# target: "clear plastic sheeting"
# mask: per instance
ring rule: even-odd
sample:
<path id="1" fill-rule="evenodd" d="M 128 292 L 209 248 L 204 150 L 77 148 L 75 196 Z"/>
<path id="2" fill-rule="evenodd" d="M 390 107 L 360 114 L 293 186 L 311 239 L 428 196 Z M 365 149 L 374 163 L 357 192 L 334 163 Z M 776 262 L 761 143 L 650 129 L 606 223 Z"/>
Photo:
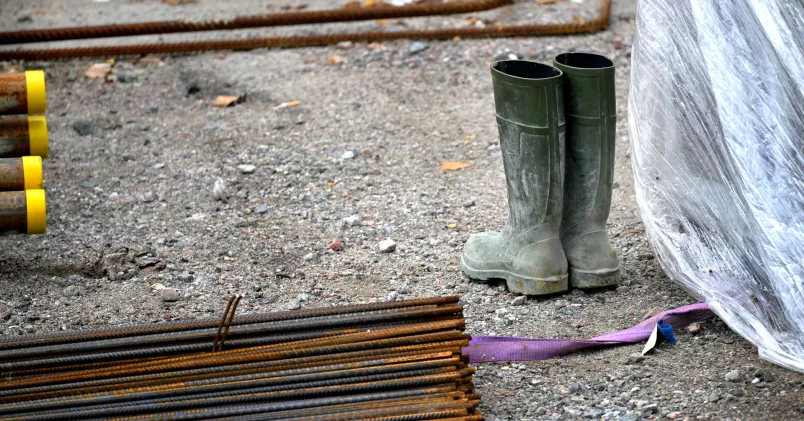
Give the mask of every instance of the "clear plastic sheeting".
<path id="1" fill-rule="evenodd" d="M 804 373 L 804 0 L 741 0 L 719 1 L 679 0 L 640 0 L 632 59 L 629 123 L 638 204 L 651 242 L 667 274 L 707 303 L 729 326 L 758 347 L 762 358 Z"/>

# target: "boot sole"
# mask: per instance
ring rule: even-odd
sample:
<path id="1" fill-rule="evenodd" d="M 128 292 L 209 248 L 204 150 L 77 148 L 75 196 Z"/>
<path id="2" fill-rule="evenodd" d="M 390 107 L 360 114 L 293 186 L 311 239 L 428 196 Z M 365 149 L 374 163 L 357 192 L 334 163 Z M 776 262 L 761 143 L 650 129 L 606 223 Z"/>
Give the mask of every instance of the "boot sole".
<path id="1" fill-rule="evenodd" d="M 505 279 L 509 291 L 526 295 L 549 295 L 567 291 L 569 288 L 569 275 L 558 276 L 546 278 L 536 278 L 523 275 L 504 270 L 477 270 L 470 267 L 465 263 L 463 257 L 461 257 L 461 264 L 463 272 L 468 276 L 473 279 L 484 281 L 491 279 Z"/>
<path id="2" fill-rule="evenodd" d="M 569 278 L 572 288 L 587 289 L 601 288 L 618 285 L 620 278 L 620 268 L 612 269 L 605 269 L 594 271 L 581 270 L 570 267 L 569 270 Z"/>

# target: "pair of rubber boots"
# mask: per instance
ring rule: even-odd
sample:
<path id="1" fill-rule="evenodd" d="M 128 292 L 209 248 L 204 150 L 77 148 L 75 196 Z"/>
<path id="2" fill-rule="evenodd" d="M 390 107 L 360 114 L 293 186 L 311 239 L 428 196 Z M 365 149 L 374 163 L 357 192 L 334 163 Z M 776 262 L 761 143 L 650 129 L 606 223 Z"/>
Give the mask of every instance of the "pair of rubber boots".
<path id="1" fill-rule="evenodd" d="M 506 279 L 509 291 L 530 295 L 552 294 L 568 290 L 570 285 L 576 288 L 596 288 L 618 284 L 620 268 L 619 261 L 610 243 L 606 228 L 612 196 L 616 119 L 614 66 L 612 61 L 602 56 L 582 53 L 569 53 L 556 56 L 553 66 L 517 60 L 495 62 L 491 67 L 498 126 L 508 193 L 508 219 L 501 232 L 490 232 L 471 236 L 464 248 L 461 258 L 462 269 L 471 279 Z"/>

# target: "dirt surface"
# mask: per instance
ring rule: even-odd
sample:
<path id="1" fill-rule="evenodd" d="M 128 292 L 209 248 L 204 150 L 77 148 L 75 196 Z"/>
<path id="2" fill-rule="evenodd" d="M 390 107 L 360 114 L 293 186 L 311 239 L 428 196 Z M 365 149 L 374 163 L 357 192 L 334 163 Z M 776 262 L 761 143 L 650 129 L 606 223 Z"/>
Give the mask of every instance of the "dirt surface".
<path id="1" fill-rule="evenodd" d="M 91 59 L 41 63 L 0 63 L 3 71 L 43 68 L 47 74 L 51 157 L 44 166 L 48 195 L 48 235 L 0 237 L 0 333 L 12 335 L 220 315 L 228 294 L 245 293 L 239 310 L 246 313 L 445 294 L 462 295 L 471 334 L 582 338 L 632 326 L 648 312 L 693 303 L 695 299 L 665 276 L 645 237 L 634 200 L 626 117 L 635 1 L 615 1 L 610 30 L 599 34 L 565 37 L 341 45 L 324 48 L 198 54 L 139 61 L 119 58 L 107 80 L 84 77 Z M 609 232 L 622 257 L 623 281 L 621 288 L 590 293 L 579 291 L 512 304 L 516 297 L 499 284 L 472 283 L 459 272 L 459 253 L 469 234 L 502 227 L 506 214 L 506 192 L 495 122 L 489 65 L 496 59 L 514 56 L 545 62 L 564 51 L 591 51 L 612 57 L 617 65 L 618 136 L 615 186 Z M 804 418 L 804 376 L 759 360 L 755 348 L 718 321 L 709 321 L 696 332 L 680 331 L 678 346 L 663 345 L 645 359 L 632 357 L 642 345 L 597 350 L 543 362 L 479 365 L 476 380 L 488 420 L 583 419 L 795 420 Z M 270 4 L 309 4 L 310 8 L 334 7 L 331 1 L 231 1 L 224 7 L 208 0 L 174 7 L 157 1 L 79 1 L 11 0 L 0 3 L 0 31 L 151 19 L 223 17 L 267 11 Z M 555 22 L 595 16 L 598 0 L 537 5 L 533 0 L 477 15 L 485 24 L 533 21 Z M 237 37 L 252 34 L 319 33 L 353 29 L 399 29 L 400 23 L 365 22 L 300 28 L 263 29 L 222 36 Z M 478 24 L 464 16 L 405 20 L 410 28 Z M 240 96 L 243 101 L 225 109 L 212 106 L 217 95 Z M 439 170 L 442 161 L 463 161 L 472 167 L 448 173 Z M 394 253 L 380 253 L 379 243 L 389 238 L 397 244 Z M 164 39 L 201 39 L 209 34 L 172 35 Z M 342 241 L 343 252 L 326 248 L 335 239 Z M 279 107 L 289 101 L 300 101 L 297 107 Z"/>

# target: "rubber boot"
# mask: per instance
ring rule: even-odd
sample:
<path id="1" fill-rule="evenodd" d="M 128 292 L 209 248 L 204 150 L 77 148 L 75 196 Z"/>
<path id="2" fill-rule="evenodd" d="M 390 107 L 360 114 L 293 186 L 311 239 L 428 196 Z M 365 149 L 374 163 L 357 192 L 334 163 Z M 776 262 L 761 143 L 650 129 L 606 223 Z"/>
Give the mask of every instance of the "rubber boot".
<path id="1" fill-rule="evenodd" d="M 559 237 L 563 195 L 562 186 L 564 178 L 564 127 L 562 79 L 560 71 L 550 66 L 532 62 L 512 60 L 496 62 L 491 67 L 498 127 L 508 194 L 508 219 L 501 232 L 490 232 L 471 236 L 464 248 L 461 258 L 462 269 L 471 278 L 482 280 L 494 278 L 505 279 L 510 291 L 530 295 L 542 295 L 565 291 L 568 287 L 567 263 Z"/>
<path id="2" fill-rule="evenodd" d="M 615 150 L 616 101 L 615 94 L 614 66 L 612 61 L 602 56 L 582 53 L 569 53 L 556 56 L 553 64 L 564 73 L 565 114 L 567 121 L 566 134 L 566 170 L 561 231 L 561 239 L 569 264 L 570 284 L 577 288 L 592 288 L 617 285 L 620 274 L 620 263 L 610 243 L 606 226 L 611 204 Z"/>

